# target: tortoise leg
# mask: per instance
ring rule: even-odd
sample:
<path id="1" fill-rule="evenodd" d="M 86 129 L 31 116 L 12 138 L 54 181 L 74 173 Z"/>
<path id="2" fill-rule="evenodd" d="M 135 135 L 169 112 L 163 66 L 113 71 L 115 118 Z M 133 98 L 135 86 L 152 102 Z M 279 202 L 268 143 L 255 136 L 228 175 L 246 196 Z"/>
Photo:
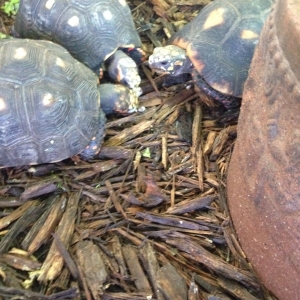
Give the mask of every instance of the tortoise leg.
<path id="1" fill-rule="evenodd" d="M 140 48 L 138 47 L 134 47 L 136 48 L 119 48 L 119 50 L 123 51 L 125 53 L 134 60 L 137 65 L 139 65 L 146 61 L 146 55 L 144 51 Z"/>
<path id="2" fill-rule="evenodd" d="M 80 154 L 81 157 L 86 160 L 92 159 L 94 156 L 98 154 L 101 148 L 104 139 L 105 133 L 106 116 L 105 116 L 104 112 L 100 109 L 99 116 L 99 127 L 98 131 L 95 136 L 94 136 L 90 142 L 90 143 Z"/>
<path id="3" fill-rule="evenodd" d="M 98 89 L 100 93 L 100 103 L 102 109 L 106 115 L 114 113 L 125 114 L 131 113 L 137 111 L 139 108 L 138 96 L 135 91 L 124 86 L 120 84 L 105 83 L 98 86 Z"/>
<path id="4" fill-rule="evenodd" d="M 134 60 L 128 56 L 121 50 L 118 50 L 106 60 L 107 68 L 110 77 L 116 82 L 122 83 L 131 88 L 135 88 L 139 87 L 141 80 L 138 72 L 138 68 Z"/>

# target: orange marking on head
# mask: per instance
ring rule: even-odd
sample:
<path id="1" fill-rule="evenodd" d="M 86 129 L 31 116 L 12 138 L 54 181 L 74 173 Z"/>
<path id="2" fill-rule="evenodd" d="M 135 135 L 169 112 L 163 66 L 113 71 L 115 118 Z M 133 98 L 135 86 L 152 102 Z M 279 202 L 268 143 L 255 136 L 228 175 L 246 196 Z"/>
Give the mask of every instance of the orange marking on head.
<path id="1" fill-rule="evenodd" d="M 212 11 L 208 16 L 203 26 L 204 31 L 205 30 L 218 25 L 222 25 L 224 22 L 224 16 L 225 8 L 219 8 L 217 9 Z"/>
<path id="2" fill-rule="evenodd" d="M 255 32 L 251 30 L 243 30 L 241 33 L 241 38 L 244 39 L 254 39 L 258 38 L 259 35 Z"/>
<path id="3" fill-rule="evenodd" d="M 177 46 L 183 49 L 187 49 L 189 42 L 183 38 L 176 37 L 178 38 L 175 38 L 173 42 L 172 43 L 172 44 Z"/>
<path id="4" fill-rule="evenodd" d="M 182 66 L 183 65 L 183 61 L 179 60 L 178 60 L 174 62 L 174 65 L 178 66 Z"/>
<path id="5" fill-rule="evenodd" d="M 186 53 L 187 55 L 190 59 L 195 69 L 200 73 L 201 73 L 205 66 L 205 63 L 200 60 L 199 57 L 197 59 L 197 52 L 192 49 L 190 44 L 189 46 L 188 44 L 187 50 L 186 48 Z"/>

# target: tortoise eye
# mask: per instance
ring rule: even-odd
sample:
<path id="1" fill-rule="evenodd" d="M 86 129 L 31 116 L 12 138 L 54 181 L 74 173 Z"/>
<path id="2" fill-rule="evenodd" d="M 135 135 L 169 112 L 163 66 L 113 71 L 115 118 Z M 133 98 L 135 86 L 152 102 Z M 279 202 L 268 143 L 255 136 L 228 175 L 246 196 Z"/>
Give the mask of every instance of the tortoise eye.
<path id="1" fill-rule="evenodd" d="M 163 66 L 165 66 L 169 64 L 169 61 L 165 60 L 161 61 L 160 60 L 160 64 Z"/>

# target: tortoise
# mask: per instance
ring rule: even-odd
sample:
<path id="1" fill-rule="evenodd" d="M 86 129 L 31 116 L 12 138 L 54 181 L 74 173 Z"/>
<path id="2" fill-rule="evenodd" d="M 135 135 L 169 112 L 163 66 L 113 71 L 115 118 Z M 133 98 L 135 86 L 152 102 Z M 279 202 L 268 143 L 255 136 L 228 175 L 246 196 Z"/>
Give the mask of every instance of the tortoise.
<path id="1" fill-rule="evenodd" d="M 131 88 L 137 88 L 141 80 L 138 73 L 137 64 L 143 60 L 144 54 L 141 48 L 141 40 L 135 28 L 130 9 L 125 0 L 66 0 L 62 1 L 50 0 L 20 0 L 20 3 L 11 32 L 14 37 L 19 38 L 41 39 L 50 40 L 63 46 L 78 60 L 83 63 L 97 73 L 104 62 L 109 60 L 110 67 L 108 69 L 109 74 L 114 80 L 125 84 Z"/>
<path id="2" fill-rule="evenodd" d="M 118 87 L 112 83 L 110 88 L 99 91 L 98 78 L 90 69 L 73 58 L 66 49 L 50 41 L 21 39 L 0 40 L 0 166 L 5 167 L 56 162 L 80 153 L 84 159 L 90 159 L 99 152 L 105 132 L 106 117 L 100 106 L 100 92 L 101 94 L 101 103 L 104 102 L 106 112 L 111 112 L 114 107 L 121 107 L 125 103 L 128 109 L 132 108 L 128 94 L 123 94 Z M 111 94 L 115 92 L 122 95 L 122 102 L 115 98 L 112 102 Z"/>
<path id="3" fill-rule="evenodd" d="M 196 85 L 208 95 L 219 101 L 228 109 L 235 108 L 239 106 L 245 80 L 246 80 L 256 44 L 258 43 L 260 32 L 263 26 L 264 22 L 270 11 L 274 0 L 215 0 L 205 7 L 201 11 L 193 20 L 172 36 L 167 46 L 155 48 L 153 53 L 149 58 L 149 64 L 150 68 L 158 72 L 164 72 L 174 76 L 184 73 L 191 73 Z"/>

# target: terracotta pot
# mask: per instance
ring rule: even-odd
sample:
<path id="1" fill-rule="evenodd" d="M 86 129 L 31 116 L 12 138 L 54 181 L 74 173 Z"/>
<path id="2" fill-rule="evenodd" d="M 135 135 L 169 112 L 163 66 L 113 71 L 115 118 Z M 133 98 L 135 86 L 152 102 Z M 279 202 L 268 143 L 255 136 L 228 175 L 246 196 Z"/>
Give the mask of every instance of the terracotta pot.
<path id="1" fill-rule="evenodd" d="M 238 137 L 233 153 L 228 173 L 227 184 L 229 206 L 234 225 L 238 235 L 241 245 L 249 260 L 267 288 L 281 300 L 300 299 L 300 81 L 300 0 L 279 0 L 264 27 L 254 57 L 245 87 L 242 106 L 238 126 Z"/>

